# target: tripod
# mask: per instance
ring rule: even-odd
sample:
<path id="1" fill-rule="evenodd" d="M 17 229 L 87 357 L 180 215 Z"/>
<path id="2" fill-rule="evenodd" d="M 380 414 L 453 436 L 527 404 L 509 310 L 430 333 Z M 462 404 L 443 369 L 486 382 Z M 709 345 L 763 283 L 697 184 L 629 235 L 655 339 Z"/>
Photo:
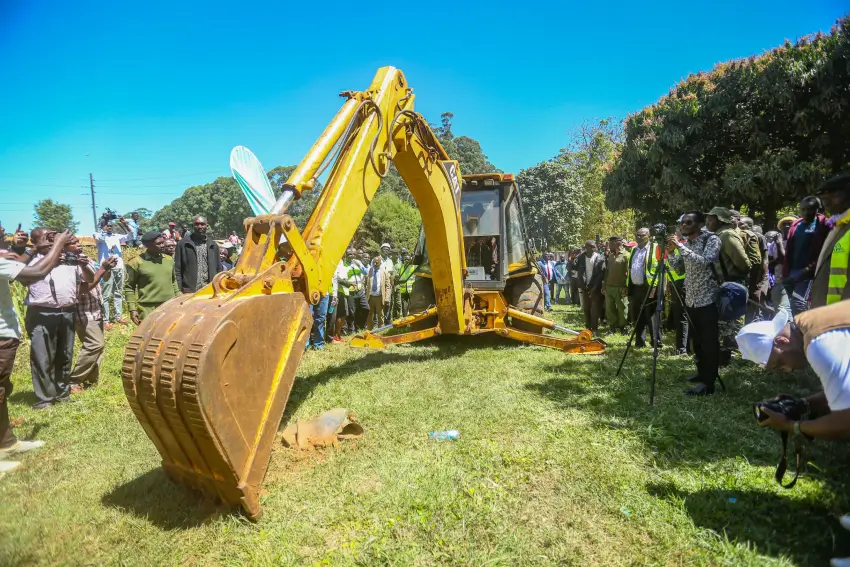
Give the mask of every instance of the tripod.
<path id="1" fill-rule="evenodd" d="M 648 301 L 652 296 L 655 289 L 654 299 L 656 306 L 654 315 L 650 317 L 650 325 L 651 341 L 653 345 L 653 355 L 650 398 L 650 406 L 654 408 L 654 402 L 658 355 L 661 338 L 661 318 L 663 313 L 665 296 L 665 284 L 669 277 L 669 269 L 666 263 L 666 250 L 662 256 L 639 310 L 638 316 L 643 313 Z M 619 376 L 625 361 L 630 351 L 637 329 L 636 324 L 631 333 L 623 356 L 620 362 L 616 375 Z M 672 285 L 671 287 L 682 307 L 685 316 L 691 329 L 696 329 L 685 307 L 685 303 L 676 286 Z M 662 240 L 655 243 L 665 251 L 666 243 Z"/>

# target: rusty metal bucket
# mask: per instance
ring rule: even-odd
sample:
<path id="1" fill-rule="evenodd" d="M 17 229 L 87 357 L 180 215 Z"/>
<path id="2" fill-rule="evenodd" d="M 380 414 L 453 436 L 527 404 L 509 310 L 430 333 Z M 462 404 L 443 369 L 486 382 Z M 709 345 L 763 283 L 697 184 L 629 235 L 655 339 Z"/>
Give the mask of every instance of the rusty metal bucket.
<path id="1" fill-rule="evenodd" d="M 231 505 L 241 505 L 250 519 L 260 518 L 259 492 L 268 464 L 273 443 L 312 324 L 308 304 L 299 292 L 224 298 L 218 297 L 186 296 L 175 298 L 149 315 L 138 328 L 126 347 L 123 368 L 123 383 L 126 396 L 137 418 L 161 455 L 163 468 L 171 478 Z"/>

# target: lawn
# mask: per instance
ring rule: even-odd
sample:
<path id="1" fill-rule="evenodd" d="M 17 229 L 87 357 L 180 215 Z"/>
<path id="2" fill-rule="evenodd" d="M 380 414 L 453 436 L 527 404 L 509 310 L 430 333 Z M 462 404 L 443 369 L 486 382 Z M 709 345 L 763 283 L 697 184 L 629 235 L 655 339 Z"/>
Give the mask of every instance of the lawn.
<path id="1" fill-rule="evenodd" d="M 820 442 L 806 448 L 812 463 L 793 491 L 778 487 L 773 478 L 779 438 L 755 426 L 749 404 L 782 391 L 801 394 L 818 386 L 814 375 L 767 374 L 737 359 L 723 374 L 729 393 L 711 398 L 687 399 L 680 394 L 692 362 L 666 348 L 660 358 L 655 409 L 648 406 L 651 350 L 633 352 L 619 378 L 614 376 L 626 339 L 614 336 L 607 356 L 570 357 L 553 350 L 491 340 L 477 341 L 446 337 L 439 341 L 369 352 L 335 344 L 323 353 L 307 353 L 301 364 L 285 419 L 309 417 L 336 406 L 354 410 L 368 431 L 363 439 L 332 449 L 300 454 L 276 444 L 264 488 L 262 521 L 255 524 L 168 481 L 159 467 L 159 456 L 130 412 L 120 384 L 121 357 L 129 330 L 110 331 L 102 385 L 76 397 L 76 402 L 37 413 L 29 409 L 32 398 L 26 352 L 18 353 L 11 413 L 24 419 L 18 434 L 47 441 L 43 449 L 23 457 L 24 466 L 0 480 L 0 565 L 730 565 L 824 565 L 831 556 L 850 555 L 850 540 L 837 523 L 837 515 L 850 510 L 847 494 L 847 450 L 840 444 Z M 429 430 L 460 429 L 459 441 L 429 441 Z M 553 318 L 578 327 L 578 312 L 559 307 Z"/>

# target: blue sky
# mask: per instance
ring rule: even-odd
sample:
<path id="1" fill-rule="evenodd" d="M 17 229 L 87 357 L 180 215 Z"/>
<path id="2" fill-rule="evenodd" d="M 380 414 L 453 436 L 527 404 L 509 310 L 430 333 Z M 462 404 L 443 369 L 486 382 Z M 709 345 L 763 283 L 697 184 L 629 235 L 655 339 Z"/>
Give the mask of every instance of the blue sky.
<path id="1" fill-rule="evenodd" d="M 377 67 L 390 64 L 402 69 L 417 94 L 417 109 L 434 123 L 445 110 L 455 113 L 454 132 L 478 139 L 494 165 L 513 172 L 551 157 L 568 142 L 568 131 L 587 117 L 622 117 L 655 101 L 682 77 L 725 60 L 756 54 L 790 39 L 828 28 L 849 8 L 842 0 L 713 2 L 708 10 L 680 2 L 460 2 L 435 9 L 421 3 L 159 1 L 127 2 L 0 0 L 0 69 L 5 80 L 0 95 L 0 220 L 6 228 L 31 224 L 33 203 L 48 196 L 71 205 L 84 234 L 93 228 L 87 174 L 94 173 L 98 209 L 108 206 L 124 212 L 140 206 L 155 210 L 179 196 L 184 188 L 230 174 L 227 159 L 234 144 L 250 147 L 267 168 L 298 163 L 339 107 L 338 91 L 367 88 Z"/>

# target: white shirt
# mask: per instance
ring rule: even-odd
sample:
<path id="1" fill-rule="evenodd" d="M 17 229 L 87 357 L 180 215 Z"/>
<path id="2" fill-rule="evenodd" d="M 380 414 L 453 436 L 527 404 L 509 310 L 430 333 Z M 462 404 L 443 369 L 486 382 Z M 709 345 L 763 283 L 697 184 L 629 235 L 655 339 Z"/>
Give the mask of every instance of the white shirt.
<path id="1" fill-rule="evenodd" d="M 641 248 L 639 246 L 634 249 L 632 259 L 630 271 L 631 282 L 634 284 L 639 285 L 646 283 L 646 258 L 649 247 L 648 243 L 645 247 Z"/>
<path id="2" fill-rule="evenodd" d="M 10 259 L 0 258 L 0 338 L 7 339 L 21 339 L 21 334 L 20 327 L 17 313 L 15 309 L 10 287 L 12 282 L 24 268 L 25 264 Z"/>
<path id="3" fill-rule="evenodd" d="M 592 276 L 593 267 L 595 263 L 599 253 L 595 253 L 590 257 L 585 256 L 585 283 L 588 284 Z"/>
<path id="4" fill-rule="evenodd" d="M 30 306 L 54 308 L 63 308 L 75 305 L 77 301 L 78 287 L 82 277 L 82 270 L 79 266 L 59 264 L 52 269 L 45 278 L 30 285 L 24 305 Z M 44 259 L 44 256 L 38 253 L 28 265 L 33 266 Z"/>
<path id="5" fill-rule="evenodd" d="M 382 259 L 381 269 L 388 273 L 390 273 L 394 272 L 394 264 L 391 259 L 388 256 L 386 259 Z"/>
<path id="6" fill-rule="evenodd" d="M 104 260 L 113 255 L 117 256 L 118 260 L 114 269 L 123 269 L 123 254 L 121 245 L 132 239 L 132 234 L 118 235 L 113 233 L 109 235 L 103 232 L 95 233 L 93 236 L 97 244 L 98 254 L 98 263 L 103 263 Z"/>
<path id="7" fill-rule="evenodd" d="M 813 369 L 820 378 L 830 410 L 835 411 L 850 409 L 850 348 L 850 329 L 836 329 L 822 334 L 814 338 L 810 343 L 806 352 L 806 356 Z"/>

